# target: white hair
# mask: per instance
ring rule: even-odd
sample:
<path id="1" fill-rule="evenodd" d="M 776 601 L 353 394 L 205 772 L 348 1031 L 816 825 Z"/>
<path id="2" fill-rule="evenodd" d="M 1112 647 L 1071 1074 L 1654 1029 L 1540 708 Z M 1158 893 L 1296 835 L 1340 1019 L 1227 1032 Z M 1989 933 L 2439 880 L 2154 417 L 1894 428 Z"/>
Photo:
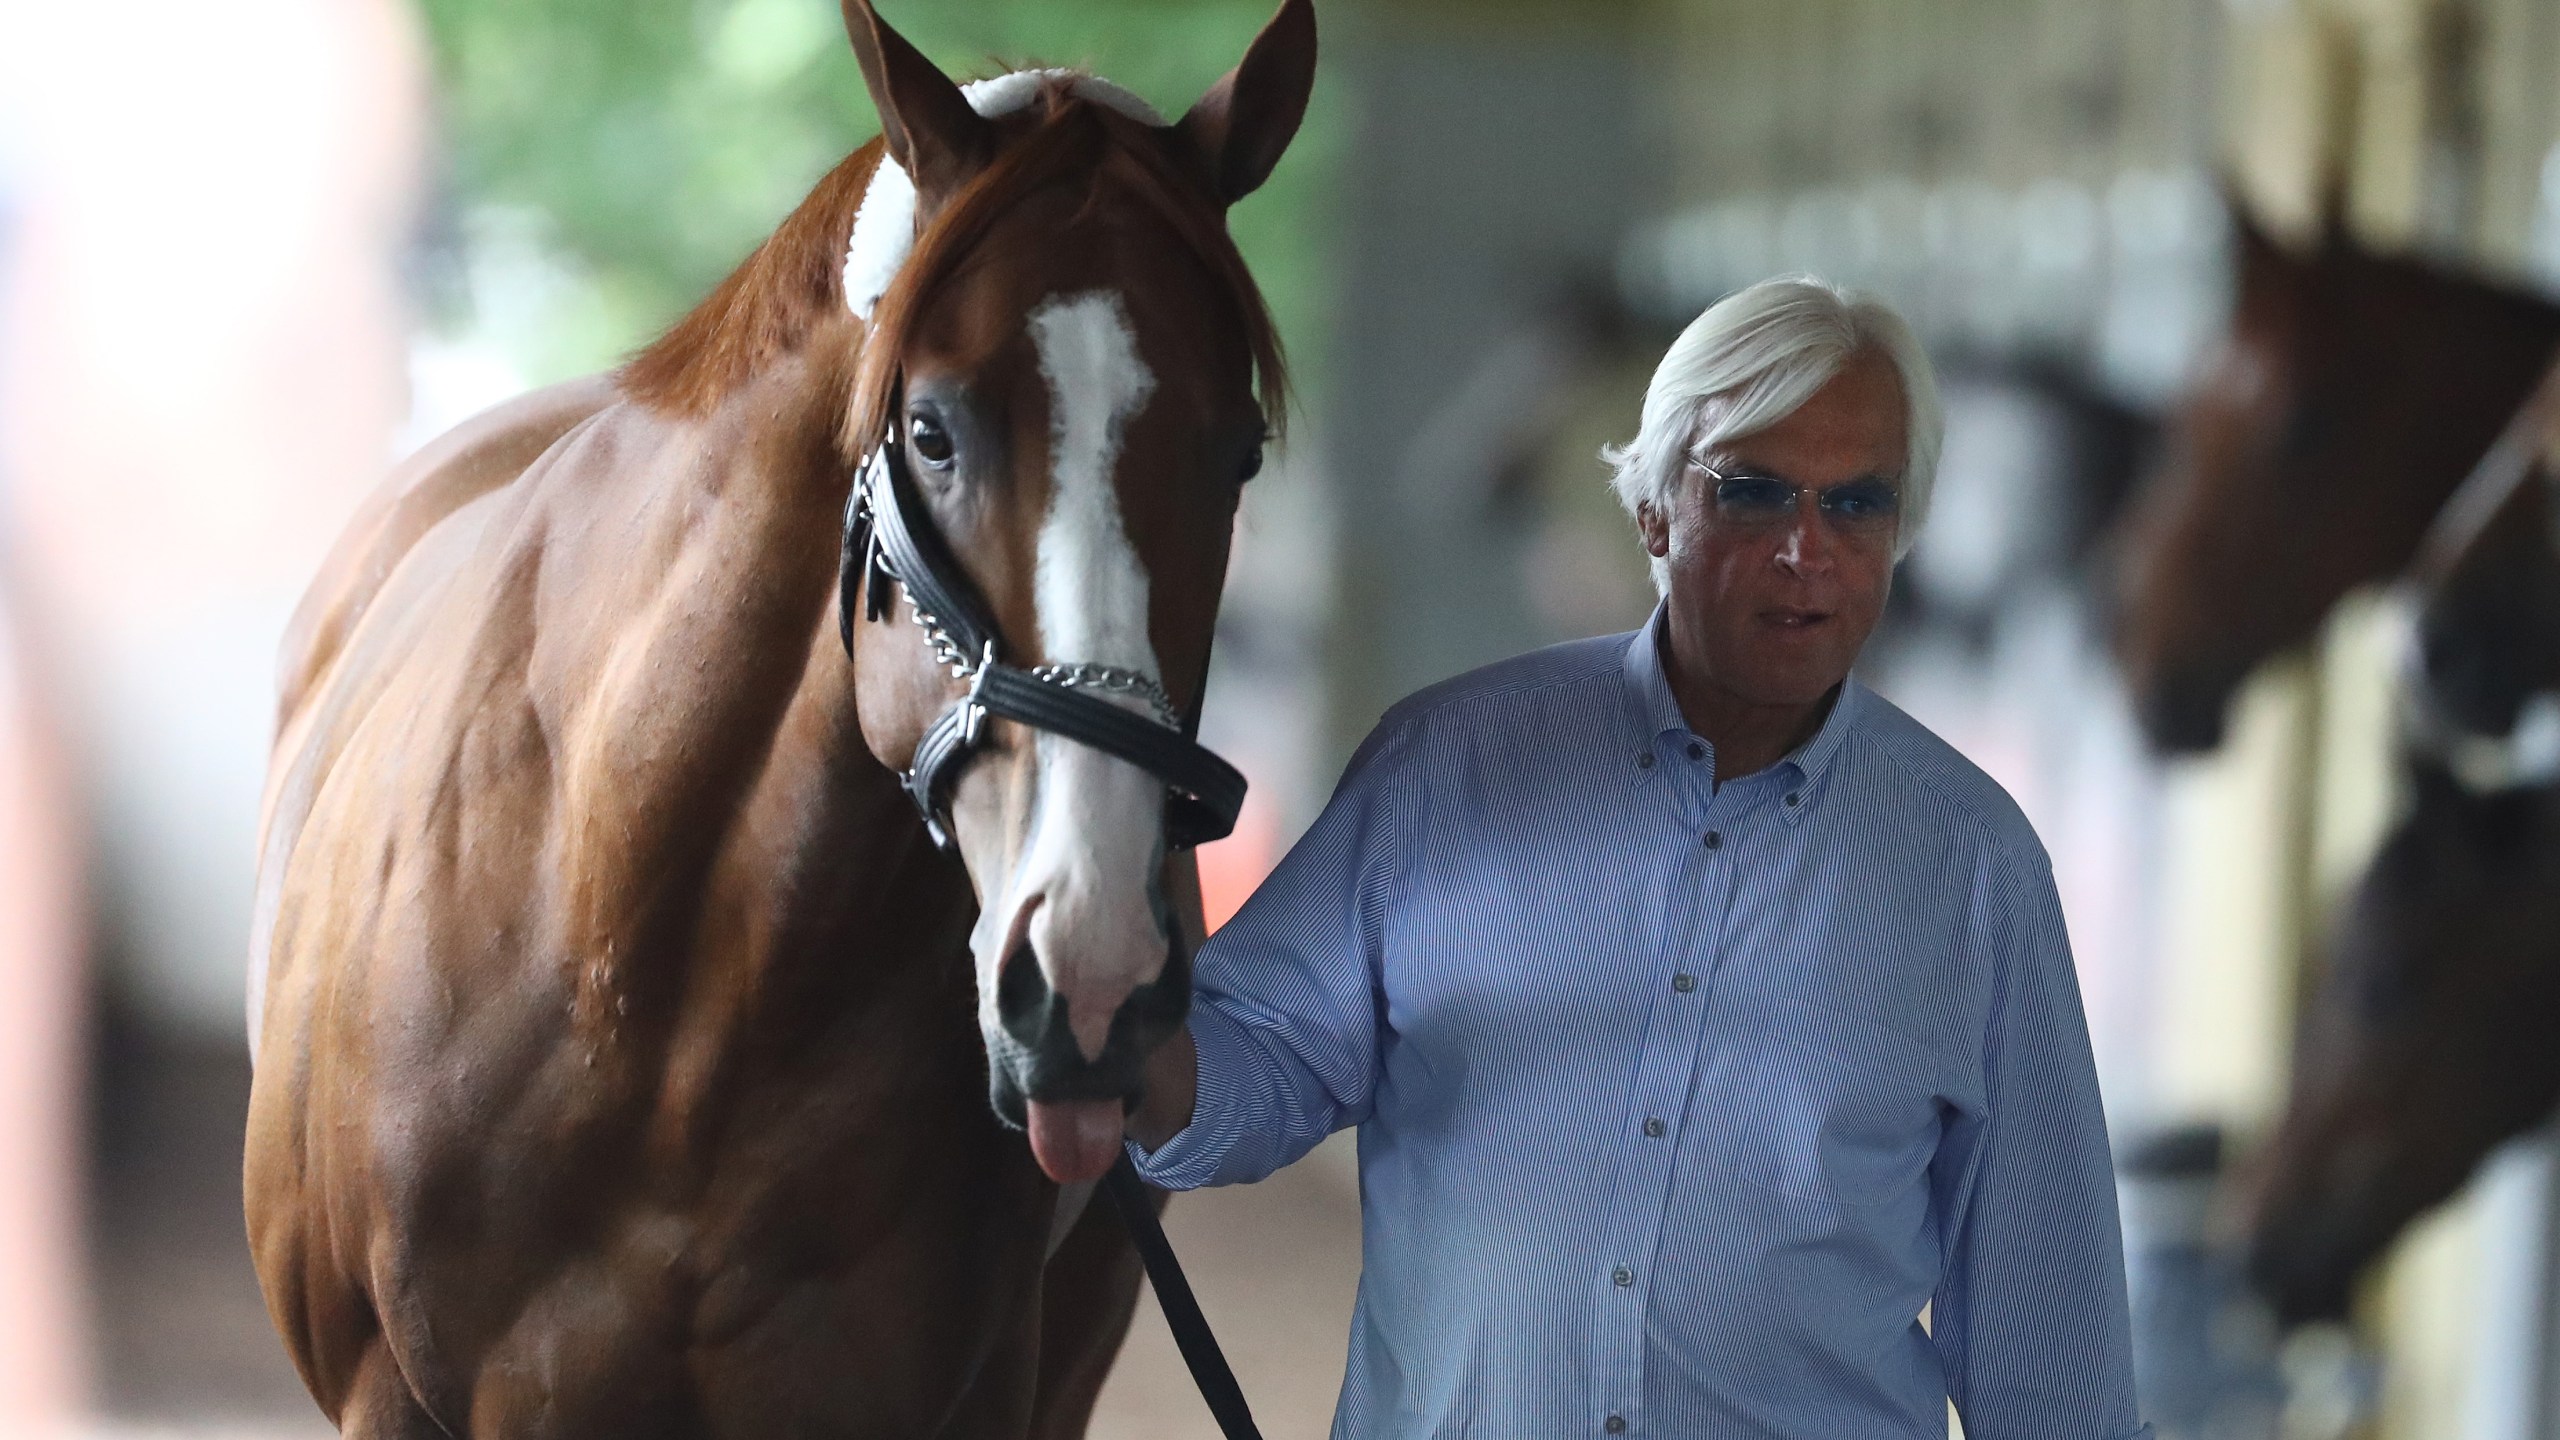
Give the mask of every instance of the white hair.
<path id="1" fill-rule="evenodd" d="M 1926 517 L 1944 424 L 1931 363 L 1907 323 L 1881 299 L 1800 274 L 1761 281 L 1716 303 L 1688 325 L 1668 350 L 1647 388 L 1638 433 L 1627 445 L 1604 447 L 1600 457 L 1613 468 L 1613 488 L 1631 517 L 1643 503 L 1665 511 L 1692 457 L 1729 441 L 1757 433 L 1793 414 L 1842 369 L 1851 356 L 1872 350 L 1889 356 L 1898 375 L 1907 413 L 1908 440 L 1895 549 L 1897 559 L 1907 552 Z M 1668 594 L 1668 565 L 1657 557 L 1651 566 L 1657 590 Z"/>

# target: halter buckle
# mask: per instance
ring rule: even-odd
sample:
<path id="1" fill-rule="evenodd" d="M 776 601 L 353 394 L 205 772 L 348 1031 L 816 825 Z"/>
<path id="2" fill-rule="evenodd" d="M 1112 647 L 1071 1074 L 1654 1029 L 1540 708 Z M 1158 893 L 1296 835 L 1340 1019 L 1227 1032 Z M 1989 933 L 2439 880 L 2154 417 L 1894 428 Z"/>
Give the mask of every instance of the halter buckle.
<path id="1" fill-rule="evenodd" d="M 977 665 L 971 673 L 971 684 L 968 694 L 960 703 L 962 707 L 961 735 L 964 748 L 974 748 L 979 742 L 988 713 L 982 694 L 988 676 L 996 667 L 994 642 L 991 638 L 985 643 Z"/>

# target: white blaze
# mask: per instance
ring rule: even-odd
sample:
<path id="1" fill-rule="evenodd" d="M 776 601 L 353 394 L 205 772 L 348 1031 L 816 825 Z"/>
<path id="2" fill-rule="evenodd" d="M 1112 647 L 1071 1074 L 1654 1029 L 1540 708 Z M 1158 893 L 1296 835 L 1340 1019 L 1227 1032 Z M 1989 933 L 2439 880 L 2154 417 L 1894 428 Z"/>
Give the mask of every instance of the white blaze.
<path id="1" fill-rule="evenodd" d="M 1149 584 L 1123 524 L 1114 477 L 1124 430 L 1154 389 L 1118 295 L 1099 291 L 1053 298 L 1030 315 L 1029 328 L 1051 396 L 1051 500 L 1037 543 L 1035 602 L 1043 652 L 1051 663 L 1100 663 L 1161 679 L 1149 632 Z M 1050 985 L 1066 999 L 1077 1041 L 1088 1058 L 1101 1054 L 1111 1017 L 1132 988 L 1158 975 L 1168 946 L 1153 901 L 1164 799 L 1162 784 L 1132 764 L 1045 732 L 1037 737 L 1038 789 L 1032 829 L 1001 913 L 1009 917 L 1037 901 L 1026 932 Z M 990 1008 L 997 990 L 990 975 L 980 991 Z"/>

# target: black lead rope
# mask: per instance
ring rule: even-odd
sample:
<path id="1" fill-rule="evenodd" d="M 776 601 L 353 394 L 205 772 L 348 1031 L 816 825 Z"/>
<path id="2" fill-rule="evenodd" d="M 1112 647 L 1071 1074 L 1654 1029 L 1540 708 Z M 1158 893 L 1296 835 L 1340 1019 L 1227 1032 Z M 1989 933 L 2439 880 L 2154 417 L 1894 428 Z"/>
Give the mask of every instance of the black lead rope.
<path id="1" fill-rule="evenodd" d="M 1145 1186 L 1124 1151 L 1107 1174 L 1104 1183 L 1143 1262 L 1177 1346 L 1203 1398 L 1227 1440 L 1262 1440 L 1243 1394 L 1165 1236 Z"/>
<path id="2" fill-rule="evenodd" d="M 976 589 L 931 522 L 893 430 L 864 464 L 848 506 L 840 559 L 840 624 L 849 654 L 858 610 L 874 622 L 888 618 L 891 582 L 901 586 L 940 663 L 971 683 L 969 693 L 928 725 L 902 782 L 936 844 L 950 846 L 946 806 L 949 787 L 984 741 L 986 717 L 998 716 L 1084 744 L 1127 761 L 1166 783 L 1166 843 L 1183 849 L 1223 837 L 1232 830 L 1247 786 L 1243 775 L 1195 740 L 1197 712 L 1177 716 L 1154 678 L 1102 664 L 1070 664 L 1023 668 L 1005 663 L 997 626 Z M 1248 1407 L 1166 1238 L 1144 1185 L 1124 1152 L 1103 1181 L 1139 1254 L 1191 1375 L 1227 1440 L 1261 1440 Z M 1135 697 L 1154 711 L 1153 719 L 1102 697 L 1099 692 Z"/>

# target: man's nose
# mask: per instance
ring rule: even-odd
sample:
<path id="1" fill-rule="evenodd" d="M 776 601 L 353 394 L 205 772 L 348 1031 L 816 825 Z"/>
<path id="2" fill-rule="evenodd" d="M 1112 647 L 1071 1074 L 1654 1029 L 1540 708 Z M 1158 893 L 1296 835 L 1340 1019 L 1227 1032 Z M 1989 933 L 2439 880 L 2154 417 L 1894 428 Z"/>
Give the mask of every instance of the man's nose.
<path id="1" fill-rule="evenodd" d="M 1837 539 L 1830 532 L 1827 521 L 1820 511 L 1818 494 L 1808 491 L 1801 496 L 1796 512 L 1776 556 L 1777 563 L 1784 569 L 1799 575 L 1817 575 L 1827 573 L 1835 563 Z"/>

